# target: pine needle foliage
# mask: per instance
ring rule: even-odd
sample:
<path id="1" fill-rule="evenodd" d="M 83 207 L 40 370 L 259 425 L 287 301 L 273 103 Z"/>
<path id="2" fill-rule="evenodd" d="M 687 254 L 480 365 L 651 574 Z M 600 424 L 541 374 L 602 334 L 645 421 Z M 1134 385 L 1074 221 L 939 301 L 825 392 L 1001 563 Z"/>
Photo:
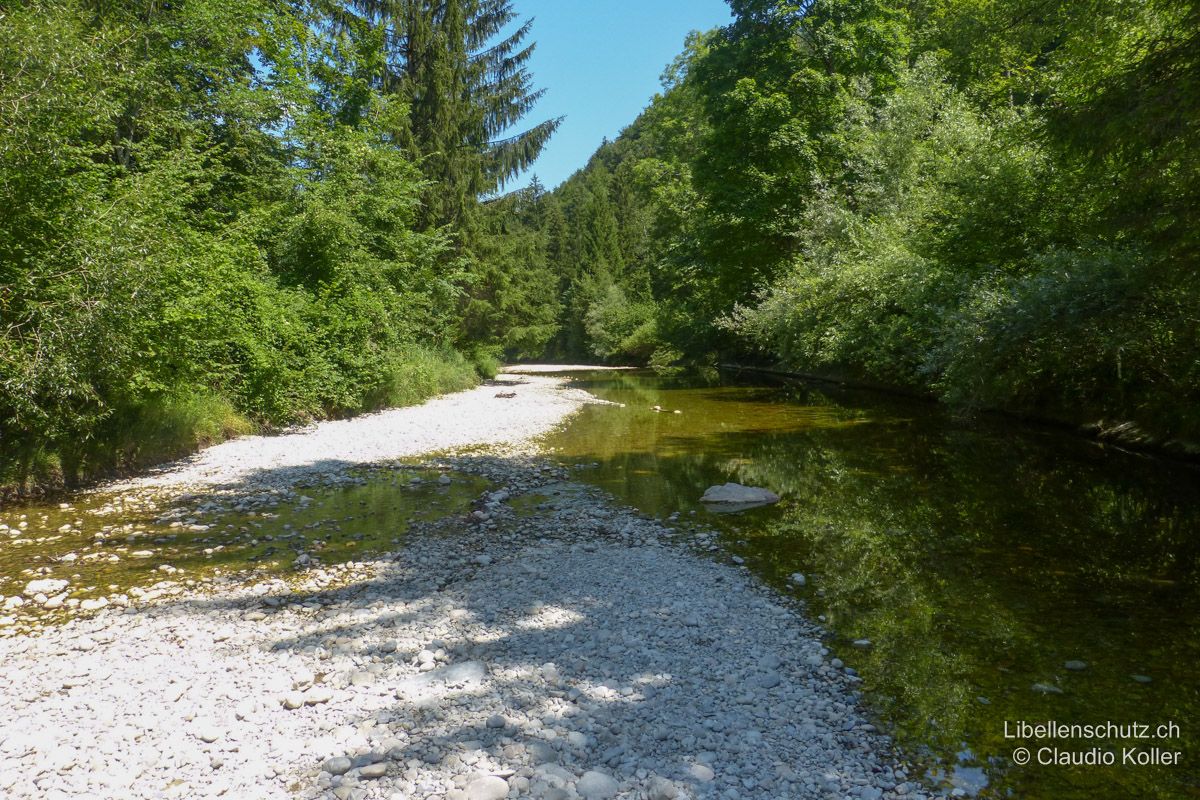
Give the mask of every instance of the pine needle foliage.
<path id="1" fill-rule="evenodd" d="M 393 132 L 396 142 L 417 159 L 431 186 L 424 196 L 423 223 L 429 227 L 459 224 L 476 209 L 478 199 L 496 192 L 535 161 L 561 120 L 548 120 L 516 133 L 514 129 L 532 110 L 545 91 L 534 89 L 527 64 L 535 45 L 527 42 L 534 22 L 529 19 L 507 35 L 501 34 L 519 17 L 508 0 L 355 0 L 350 4 L 361 18 L 384 32 L 384 58 L 377 85 L 385 95 L 396 97 L 410 108 L 406 123 Z"/>

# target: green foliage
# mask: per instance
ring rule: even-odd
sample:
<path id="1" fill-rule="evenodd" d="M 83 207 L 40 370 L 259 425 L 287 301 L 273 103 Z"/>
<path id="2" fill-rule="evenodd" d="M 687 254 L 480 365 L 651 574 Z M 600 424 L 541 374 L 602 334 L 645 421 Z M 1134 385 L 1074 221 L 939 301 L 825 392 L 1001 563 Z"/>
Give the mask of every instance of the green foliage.
<path id="1" fill-rule="evenodd" d="M 501 358 L 502 352 L 498 347 L 480 344 L 474 347 L 467 353 L 467 357 L 479 377 L 488 380 L 495 378 L 500 371 L 502 364 Z"/>
<path id="2" fill-rule="evenodd" d="M 842 0 L 838 2 L 734 2 L 738 17 L 732 25 L 694 46 L 682 79 L 673 89 L 690 101 L 675 113 L 699 115 L 702 122 L 684 156 L 694 198 L 688 210 L 690 219 L 667 239 L 679 274 L 672 293 L 683 317 L 692 321 L 671 337 L 688 349 L 737 349 L 714 323 L 736 303 L 748 301 L 757 287 L 772 279 L 797 251 L 803 221 L 818 176 L 844 160 L 844 140 L 832 134 L 844 112 L 847 85 L 859 80 L 886 87 L 906 54 L 907 37 L 902 13 L 890 3 L 876 0 Z"/>
<path id="3" fill-rule="evenodd" d="M 1037 256 L 1028 272 L 1001 286 L 975 288 L 954 324 L 946 326 L 947 339 L 930 354 L 938 367 L 936 388 L 951 402 L 995 407 L 1036 408 L 1068 418 L 1082 413 L 1094 418 L 1134 420 L 1160 436 L 1195 437 L 1200 425 L 1196 402 L 1200 380 L 1200 332 L 1187 320 L 1194 319 L 1200 305 L 1190 286 L 1172 285 L 1150 274 L 1153 268 L 1145 254 L 1096 244 L 1091 249 L 1051 250 Z"/>
<path id="4" fill-rule="evenodd" d="M 0 272 L 2 276 L 4 337 L 0 346 L 0 434 L 17 449 L 85 439 L 115 409 L 196 379 L 193 356 L 160 336 L 182 294 L 181 280 L 219 284 L 231 272 L 249 272 L 259 263 L 244 225 L 222 223 L 239 199 L 233 188 L 233 163 L 273 144 L 239 124 L 249 117 L 268 125 L 272 119 L 251 89 L 248 70 L 239 60 L 253 44 L 252 8 L 245 15 L 198 1 L 174 12 L 150 13 L 144 19 L 115 10 L 99 17 L 68 4 L 36 3 L 8 13 L 0 32 L 0 91 L 7 118 L 0 139 L 0 205 L 13 211 L 0 219 Z M 174 51 L 177 42 L 194 42 L 194 61 L 183 65 Z M 219 22 L 225 35 L 208 35 L 203 28 Z M 260 178 L 269 185 L 280 173 L 264 170 Z"/>
<path id="5" fill-rule="evenodd" d="M 475 386 L 478 381 L 477 367 L 461 354 L 447 347 L 433 348 L 417 345 L 410 345 L 390 354 L 381 365 L 382 379 L 367 393 L 365 407 L 375 409 L 393 406 L 404 406 L 418 403 L 432 396 L 458 391 Z"/>
<path id="6" fill-rule="evenodd" d="M 61 449 L 67 480 L 77 479 L 100 470 L 124 470 L 142 468 L 186 455 L 194 450 L 236 436 L 254 433 L 256 425 L 236 409 L 228 398 L 205 391 L 181 395 L 173 394 L 154 396 L 118 410 L 106 418 L 94 435 L 76 447 L 66 446 Z"/>
<path id="7" fill-rule="evenodd" d="M 554 334 L 553 276 L 528 271 L 525 255 L 541 256 L 540 240 L 496 235 L 482 263 L 455 249 L 466 231 L 429 228 L 422 203 L 435 193 L 455 195 L 466 205 L 527 161 L 498 144 L 484 161 L 488 187 L 450 172 L 433 176 L 447 183 L 432 188 L 424 149 L 405 150 L 397 134 L 432 120 L 386 80 L 387 42 L 381 27 L 333 5 L 298 6 L 189 0 L 167 6 L 94 5 L 75 0 L 43 0 L 0 11 L 0 284 L 0 439 L 4 444 L 4 481 L 18 483 L 28 476 L 76 480 L 111 469 L 135 468 L 250 429 L 407 403 L 474 384 L 478 373 L 495 374 L 497 352 L 485 341 L 470 362 L 445 344 L 456 339 L 470 346 L 459 321 L 464 302 L 482 306 L 481 341 L 500 328 L 514 351 L 535 352 Z M 486 112 L 483 129 L 515 123 L 532 100 L 494 94 L 526 82 L 524 70 L 514 68 L 512 82 L 496 86 L 481 71 L 458 120 Z M 470 22 L 465 37 L 481 47 L 512 14 L 497 5 Z M 494 51 L 511 57 L 527 30 Z M 487 282 L 502 288 L 482 297 L 466 293 Z M 445 64 L 464 54 L 430 53 Z"/>
<path id="8" fill-rule="evenodd" d="M 722 30 L 693 37 L 664 77 L 664 93 L 615 141 L 601 146 L 587 167 L 551 195 L 561 212 L 552 241 L 564 299 L 562 350 L 657 363 L 755 357 L 795 368 L 899 385 L 931 393 L 960 407 L 998 407 L 1074 420 L 1133 420 L 1162 436 L 1200 437 L 1199 295 L 1194 276 L 1200 226 L 1199 12 L 1183 0 L 1065 2 L 1036 0 L 904 2 L 893 0 L 733 0 L 735 22 Z M 612 213 L 618 194 L 633 213 Z"/>
<path id="9" fill-rule="evenodd" d="M 1091 216 L 1106 200 L 1091 189 L 1094 176 L 1065 168 L 1038 135 L 1039 116 L 1035 108 L 983 112 L 952 86 L 931 57 L 925 57 L 882 97 L 863 96 L 837 134 L 851 145 L 847 168 L 824 185 L 806 220 L 801 256 L 753 307 L 738 309 L 734 326 L 789 363 L 932 390 L 956 405 L 1014 408 L 1072 419 L 1117 417 L 1136 420 L 1165 435 L 1197 435 L 1193 400 L 1198 390 L 1195 327 L 1187 321 L 1200 302 L 1176 277 L 1174 264 L 1146 237 L 1127 230 L 1098 231 Z"/>
<path id="10" fill-rule="evenodd" d="M 526 44 L 533 21 L 523 23 L 506 33 L 519 17 L 508 0 L 452 0 L 435 4 L 423 0 L 352 0 L 347 4 L 360 15 L 357 21 L 387 32 L 382 43 L 381 68 L 372 85 L 411 108 L 408 116 L 391 130 L 397 142 L 414 155 L 431 183 L 423 197 L 423 226 L 460 225 L 473 213 L 479 197 L 493 193 L 533 162 L 560 123 L 552 119 L 513 135 L 511 128 L 531 111 L 544 92 L 531 89 L 527 63 L 534 46 Z"/>
<path id="11" fill-rule="evenodd" d="M 655 308 L 652 303 L 645 301 L 631 301 L 620 287 L 613 283 L 595 290 L 595 295 L 589 304 L 585 320 L 585 327 L 590 341 L 593 354 L 607 360 L 642 363 L 646 363 L 659 345 L 656 333 Z"/>
<path id="12" fill-rule="evenodd" d="M 468 234 L 474 244 L 459 322 L 463 349 L 490 348 L 496 357 L 503 355 L 515 359 L 541 357 L 558 329 L 559 301 L 556 275 L 547 264 L 545 240 L 538 207 L 539 185 L 491 201 L 482 208 Z"/>
<path id="13" fill-rule="evenodd" d="M 1019 270 L 1025 241 L 1037 233 L 1034 215 L 1042 173 L 1037 154 L 1019 145 L 1020 120 L 1012 119 L 1002 126 L 985 119 L 945 82 L 935 62 L 927 58 L 900 76 L 899 87 L 877 106 L 869 94 L 847 104 L 848 113 L 839 136 L 849 143 L 848 162 L 837 183 L 827 183 L 813 199 L 805 221 L 800 258 L 753 310 L 743 309 L 737 315 L 740 327 L 789 362 L 838 369 L 860 370 L 874 378 L 916 386 L 933 370 L 927 356 L 944 338 L 946 320 L 953 317 L 975 280 L 992 281 Z"/>

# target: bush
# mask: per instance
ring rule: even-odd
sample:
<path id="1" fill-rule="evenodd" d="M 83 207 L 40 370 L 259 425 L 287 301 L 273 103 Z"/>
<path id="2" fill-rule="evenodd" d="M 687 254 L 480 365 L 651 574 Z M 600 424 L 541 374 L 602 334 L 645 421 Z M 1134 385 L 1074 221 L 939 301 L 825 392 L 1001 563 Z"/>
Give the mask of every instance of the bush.
<path id="1" fill-rule="evenodd" d="M 387 407 L 397 407 L 417 404 L 433 396 L 468 389 L 478 384 L 478 378 L 475 366 L 459 353 L 451 349 L 411 345 L 391 355 L 385 362 L 383 380 L 365 395 L 362 410 L 376 410 Z"/>
<path id="2" fill-rule="evenodd" d="M 978 279 L 1022 271 L 1026 260 L 1025 244 L 1040 232 L 1035 217 L 1040 162 L 1037 150 L 1013 143 L 1020 120 L 994 121 L 983 116 L 947 84 L 934 59 L 924 58 L 911 70 L 901 74 L 899 87 L 874 107 L 868 94 L 858 99 L 840 136 L 852 143 L 853 160 L 846 165 L 846 173 L 827 180 L 811 204 L 804 229 L 802 255 L 770 289 L 756 308 L 737 311 L 735 326 L 790 364 L 863 373 L 877 380 L 921 388 L 931 379 L 930 353 L 945 340 L 947 325 Z"/>
<path id="3" fill-rule="evenodd" d="M 958 405 L 1036 409 L 1067 419 L 1091 418 L 1136 422 L 1163 437 L 1200 438 L 1200 334 L 1194 324 L 1200 301 L 1189 289 L 1152 276 L 1158 266 L 1138 250 L 1097 245 L 1084 249 L 1049 251 L 1032 260 L 1030 271 L 1002 282 L 979 282 L 960 311 L 947 321 L 943 342 L 930 353 L 936 387 L 943 398 Z"/>
<path id="4" fill-rule="evenodd" d="M 184 394 L 168 394 L 145 399 L 132 406 L 115 410 L 95 432 L 93 436 L 78 447 L 64 446 L 62 452 L 68 483 L 106 473 L 127 472 L 182 457 L 198 449 L 256 431 L 257 426 L 237 410 L 228 398 L 206 391 Z"/>
<path id="5" fill-rule="evenodd" d="M 659 346 L 654 302 L 630 300 L 622 289 L 614 284 L 609 284 L 599 290 L 587 310 L 584 323 L 592 352 L 603 359 L 632 361 L 645 364 Z"/>
<path id="6" fill-rule="evenodd" d="M 1031 122 L 1010 111 L 984 115 L 949 85 L 930 56 L 902 74 L 896 91 L 872 103 L 860 102 L 841 133 L 856 155 L 839 179 L 828 181 L 809 211 L 801 258 L 763 294 L 757 306 L 737 310 L 731 326 L 791 366 L 870 378 L 933 392 L 953 405 L 1030 411 L 1077 422 L 1134 420 L 1164 436 L 1197 437 L 1200 428 L 1195 409 L 1200 402 L 1200 335 L 1194 322 L 1200 302 L 1186 268 L 1154 252 L 1154 243 L 1132 237 L 1104 238 L 1085 234 L 1088 198 L 1078 198 L 1077 177 L 1052 168 L 1052 156 L 1030 133 Z"/>
<path id="7" fill-rule="evenodd" d="M 490 380 L 496 377 L 502 365 L 501 357 L 502 353 L 501 345 L 476 345 L 469 350 L 468 357 L 479 377 Z"/>
<path id="8" fill-rule="evenodd" d="M 0 361 L 0 441 L 4 441 L 4 482 L 57 477 L 69 481 L 161 461 L 258 426 L 280 425 L 409 402 L 472 384 L 474 370 L 461 356 L 426 343 L 448 340 L 456 295 L 454 273 L 439 266 L 447 235 L 416 230 L 415 213 L 423 183 L 419 171 L 389 137 L 406 110 L 374 97 L 351 126 L 328 117 L 307 79 L 287 87 L 287 75 L 308 74 L 289 62 L 274 74 L 281 83 L 260 81 L 248 52 L 263 42 L 260 32 L 290 9 L 198 0 L 135 13 L 116 3 L 94 10 L 74 2 L 39 2 L 6 11 L 0 33 L 0 104 L 11 111 L 0 130 Z M 282 50 L 256 51 L 259 58 L 306 58 L 303 47 Z"/>

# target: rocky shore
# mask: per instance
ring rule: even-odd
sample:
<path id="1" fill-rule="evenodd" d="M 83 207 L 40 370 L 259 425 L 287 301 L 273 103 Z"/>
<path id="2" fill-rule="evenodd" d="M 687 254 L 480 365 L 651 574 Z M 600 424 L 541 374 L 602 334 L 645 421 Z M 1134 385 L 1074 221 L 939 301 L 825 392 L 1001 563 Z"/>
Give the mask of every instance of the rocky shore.
<path id="1" fill-rule="evenodd" d="M 300 480 L 338 485 L 352 466 L 370 462 L 373 453 L 461 448 L 472 425 L 507 427 L 484 451 L 438 457 L 448 482 L 484 479 L 488 486 L 467 511 L 416 523 L 399 547 L 357 561 L 298 565 L 289 577 L 228 576 L 72 619 L 32 635 L 0 639 L 0 795 L 13 798 L 433 798 L 483 800 L 516 797 L 598 800 L 610 798 L 923 798 L 931 795 L 862 712 L 854 675 L 838 667 L 796 601 L 762 585 L 745 567 L 722 555 L 701 525 L 680 526 L 647 518 L 572 480 L 569 472 L 540 458 L 530 440 L 588 400 L 549 378 L 528 378 L 504 401 L 475 389 L 474 404 L 496 410 L 484 422 L 459 417 L 431 430 L 429 407 L 388 413 L 396 432 L 383 436 L 377 418 L 367 418 L 361 454 L 346 446 L 327 459 L 301 434 L 264 456 L 243 445 L 225 469 L 214 450 L 168 474 L 142 479 L 192 493 L 206 484 L 225 504 Z M 464 410 L 461 397 L 435 401 L 447 414 Z M 405 437 L 424 424 L 426 435 L 414 444 Z M 440 442 L 435 431 L 454 430 L 453 441 Z M 284 503 L 303 504 L 304 494 L 293 492 Z"/>

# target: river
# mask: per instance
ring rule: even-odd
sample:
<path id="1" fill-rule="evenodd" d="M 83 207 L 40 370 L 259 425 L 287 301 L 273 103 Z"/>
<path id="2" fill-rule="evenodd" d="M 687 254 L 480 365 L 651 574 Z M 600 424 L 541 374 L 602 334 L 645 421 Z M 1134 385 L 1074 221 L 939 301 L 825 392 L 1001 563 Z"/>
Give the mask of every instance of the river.
<path id="1" fill-rule="evenodd" d="M 881 394 L 719 376 L 670 378 L 642 372 L 572 373 L 573 384 L 617 405 L 589 405 L 541 444 L 575 476 L 686 532 L 716 527 L 724 541 L 712 558 L 742 558 L 748 568 L 803 604 L 827 628 L 829 649 L 860 679 L 866 708 L 941 780 L 972 796 L 1051 799 L 1199 797 L 1195 729 L 1200 716 L 1200 580 L 1200 471 L 1192 466 L 1122 451 L 1051 429 L 994 418 L 958 419 L 936 405 Z M 208 577 L 240 572 L 285 577 L 295 571 L 297 552 L 330 565 L 401 546 L 410 526 L 447 515 L 464 516 L 488 482 L 467 476 L 448 477 L 414 465 L 358 470 L 342 485 L 262 493 L 249 499 L 175 498 L 171 492 L 84 494 L 0 510 L 0 635 L 23 635 L 44 624 L 71 618 L 82 600 L 169 597 Z M 728 515 L 711 514 L 698 501 L 706 487 L 728 481 L 770 488 L 783 497 L 776 506 Z M 1020 724 L 1143 724 L 1168 738 L 1136 740 L 1128 729 L 1114 739 L 1036 738 Z M 69 579 L 71 598 L 58 608 L 13 605 L 27 581 L 45 577 Z M 1128 747 L 1140 755 L 1180 753 L 1179 765 L 1124 765 Z M 1115 765 L 1036 764 L 1056 754 L 1058 759 L 1115 757 Z M 500 412 L 509 408 L 489 390 L 478 401 Z M 1018 748 L 1028 748 L 1033 765 L 1013 764 Z"/>
<path id="2" fill-rule="evenodd" d="M 1195 726 L 1200 725 L 1200 610 L 1197 567 L 1200 554 L 1200 472 L 1191 466 L 1112 449 L 1061 431 L 990 418 L 962 420 L 931 404 L 879 394 L 805 385 L 766 385 L 731 379 L 666 378 L 647 373 L 577 374 L 576 385 L 625 408 L 592 406 L 544 443 L 580 476 L 649 514 L 718 526 L 729 550 L 765 579 L 799 596 L 829 629 L 829 646 L 862 678 L 867 702 L 910 750 L 940 765 L 939 776 L 978 796 L 1036 798 L 1170 798 L 1198 796 Z M 1164 739 L 1100 739 L 1015 737 L 1020 723 L 1142 723 Z M 728 481 L 770 488 L 784 497 L 777 506 L 732 515 L 710 514 L 697 501 L 707 486 Z M 1115 765 L 1038 765 L 1039 760 L 1105 758 L 1115 757 Z M 1134 759 L 1179 756 L 1179 765 L 1129 765 L 1126 747 Z M 1027 747 L 1032 764 L 1021 768 L 1012 762 L 1017 748 Z M 787 581 L 797 571 L 807 578 L 802 588 Z"/>

